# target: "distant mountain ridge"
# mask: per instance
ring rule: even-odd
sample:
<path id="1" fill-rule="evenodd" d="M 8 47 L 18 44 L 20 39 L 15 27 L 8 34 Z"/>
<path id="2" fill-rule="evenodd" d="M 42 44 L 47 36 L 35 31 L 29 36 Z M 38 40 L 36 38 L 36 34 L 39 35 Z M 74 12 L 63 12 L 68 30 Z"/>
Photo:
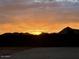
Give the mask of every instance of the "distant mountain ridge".
<path id="1" fill-rule="evenodd" d="M 73 29 L 69 27 L 67 27 L 65 28 L 59 32 L 59 34 L 63 34 L 72 33 L 79 34 L 79 30 L 77 29 Z"/>
<path id="2" fill-rule="evenodd" d="M 52 46 L 50 47 L 57 46 L 55 47 L 60 46 L 79 46 L 79 30 L 78 29 L 74 29 L 69 27 L 67 27 L 65 28 L 59 32 L 57 33 L 43 33 L 39 35 L 34 35 L 27 33 L 5 33 L 1 35 L 0 36 L 0 46 L 35 46 L 33 47 L 38 46 L 40 46 L 43 47 L 41 46 L 45 47 L 46 46 L 47 47 Z"/>

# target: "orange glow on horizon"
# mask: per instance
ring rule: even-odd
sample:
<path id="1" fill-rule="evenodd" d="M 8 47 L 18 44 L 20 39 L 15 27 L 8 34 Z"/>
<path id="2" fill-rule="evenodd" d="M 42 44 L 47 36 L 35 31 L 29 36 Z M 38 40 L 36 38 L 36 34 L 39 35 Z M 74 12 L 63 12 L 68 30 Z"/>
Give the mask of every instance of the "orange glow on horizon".
<path id="1" fill-rule="evenodd" d="M 45 22 L 41 23 L 37 23 L 39 22 L 33 24 L 21 23 L 17 24 L 19 23 L 15 24 L 4 24 L 6 25 L 1 24 L 0 27 L 0 34 L 2 34 L 8 32 L 12 32 L 10 33 L 15 32 L 20 32 L 27 33 L 25 32 L 35 35 L 40 35 L 42 32 L 47 33 L 59 32 L 60 31 L 64 28 L 68 26 L 72 28 L 74 28 L 79 29 L 79 23 L 76 22 L 76 23 L 71 22 L 73 23 L 57 23 L 49 24 Z M 41 25 L 40 26 L 40 24 L 41 24 Z"/>

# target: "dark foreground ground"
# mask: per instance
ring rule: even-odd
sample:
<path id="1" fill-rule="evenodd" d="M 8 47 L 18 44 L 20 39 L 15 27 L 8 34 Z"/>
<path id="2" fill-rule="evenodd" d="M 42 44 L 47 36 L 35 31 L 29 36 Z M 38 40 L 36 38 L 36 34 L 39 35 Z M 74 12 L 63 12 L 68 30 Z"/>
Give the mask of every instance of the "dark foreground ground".
<path id="1" fill-rule="evenodd" d="M 0 59 L 79 59 L 79 47 L 43 47 L 33 48 L 27 47 L 29 48 L 23 47 L 17 47 L 19 48 L 15 47 L 11 47 L 3 48 L 1 46 L 0 51 Z"/>
<path id="2" fill-rule="evenodd" d="M 10 58 L 11 59 L 11 56 L 19 52 L 33 48 L 31 47 L 0 47 L 0 59 L 9 59 Z"/>

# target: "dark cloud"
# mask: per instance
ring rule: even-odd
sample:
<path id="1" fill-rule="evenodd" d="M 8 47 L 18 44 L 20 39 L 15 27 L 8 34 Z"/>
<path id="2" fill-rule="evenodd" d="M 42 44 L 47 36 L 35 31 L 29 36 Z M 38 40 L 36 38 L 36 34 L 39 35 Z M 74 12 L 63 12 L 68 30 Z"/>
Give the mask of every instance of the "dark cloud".
<path id="1" fill-rule="evenodd" d="M 25 22 L 25 20 L 42 20 L 52 22 L 50 21 L 55 22 L 75 22 L 73 21 L 78 22 L 79 22 L 79 17 L 78 19 L 79 15 L 79 10 L 78 12 L 79 8 L 79 6 L 78 8 L 79 4 L 77 3 L 73 3 L 75 4 L 71 3 L 66 2 L 65 4 L 65 2 L 59 3 L 60 2 L 46 3 L 40 3 L 40 4 L 32 2 L 35 0 L 0 0 L 0 23 L 4 23 L 2 24 L 8 23 L 12 23 L 18 21 L 16 20 L 20 21 L 21 20 L 23 22 Z"/>

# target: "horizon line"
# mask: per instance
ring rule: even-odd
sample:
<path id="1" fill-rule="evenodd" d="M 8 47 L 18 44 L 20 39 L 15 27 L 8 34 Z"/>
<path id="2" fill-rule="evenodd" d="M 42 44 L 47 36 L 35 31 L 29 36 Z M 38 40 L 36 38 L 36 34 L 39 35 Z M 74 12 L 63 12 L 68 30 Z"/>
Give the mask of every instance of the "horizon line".
<path id="1" fill-rule="evenodd" d="M 19 32 L 17 31 L 13 32 L 9 32 L 1 33 L 0 35 L 6 34 L 10 34 L 8 33 L 12 34 L 17 33 L 18 34 L 22 34 L 20 33 L 25 34 L 36 35 L 40 35 L 45 33 L 48 34 L 52 34 L 61 32 L 62 30 L 68 28 L 72 29 L 76 30 L 74 29 L 78 30 L 79 30 L 79 29 L 75 28 L 72 28 L 68 26 L 66 27 L 61 30 L 57 32 L 42 32 L 34 34 L 35 33 L 23 32 Z"/>

